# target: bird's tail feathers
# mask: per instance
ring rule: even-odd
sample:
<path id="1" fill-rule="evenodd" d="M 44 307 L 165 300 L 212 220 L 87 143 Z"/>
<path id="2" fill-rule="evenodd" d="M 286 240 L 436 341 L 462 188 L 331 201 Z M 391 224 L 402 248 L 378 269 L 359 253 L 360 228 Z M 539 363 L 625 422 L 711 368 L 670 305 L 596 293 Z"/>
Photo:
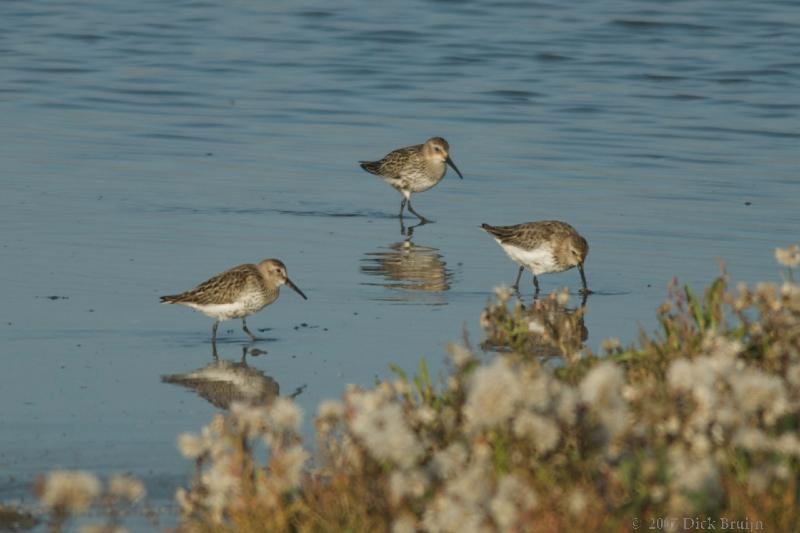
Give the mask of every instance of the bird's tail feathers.
<path id="1" fill-rule="evenodd" d="M 509 229 L 505 227 L 501 226 L 492 226 L 488 224 L 484 223 L 480 227 L 492 235 L 498 238 L 503 238 L 509 234 Z"/>
<path id="2" fill-rule="evenodd" d="M 379 162 L 369 161 L 359 161 L 361 168 L 366 171 L 373 174 L 378 175 L 380 174 L 380 167 Z"/>
<path id="3" fill-rule="evenodd" d="M 491 226 L 488 224 L 481 224 L 481 228 L 487 233 L 496 239 L 504 241 L 514 236 L 516 226 Z"/>

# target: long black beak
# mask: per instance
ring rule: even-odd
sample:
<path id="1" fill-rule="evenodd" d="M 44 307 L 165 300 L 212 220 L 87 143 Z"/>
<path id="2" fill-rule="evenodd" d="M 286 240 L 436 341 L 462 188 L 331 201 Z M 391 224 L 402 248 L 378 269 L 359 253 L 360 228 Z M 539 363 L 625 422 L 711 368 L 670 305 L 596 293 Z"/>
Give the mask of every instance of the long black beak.
<path id="1" fill-rule="evenodd" d="M 454 163 L 450 157 L 448 156 L 445 161 L 448 165 L 452 167 L 462 180 L 463 180 L 463 176 Z"/>
<path id="2" fill-rule="evenodd" d="M 295 291 L 303 298 L 306 300 L 308 299 L 304 293 L 287 277 L 286 280 L 286 284 Z"/>

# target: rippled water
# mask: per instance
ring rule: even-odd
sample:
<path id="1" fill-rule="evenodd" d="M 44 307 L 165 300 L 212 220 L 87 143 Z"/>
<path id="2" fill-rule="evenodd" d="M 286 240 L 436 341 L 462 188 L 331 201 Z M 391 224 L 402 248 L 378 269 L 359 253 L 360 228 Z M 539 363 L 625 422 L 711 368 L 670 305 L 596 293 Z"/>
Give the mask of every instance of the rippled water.
<path id="1" fill-rule="evenodd" d="M 3 281 L 0 321 L 4 369 L 0 383 L 0 500 L 27 498 L 33 477 L 53 467 L 86 468 L 102 474 L 127 470 L 144 477 L 155 501 L 169 502 L 176 485 L 188 478 L 190 468 L 174 448 L 177 433 L 200 428 L 217 408 L 183 386 L 162 382 L 161 376 L 189 373 L 211 363 L 210 320 L 187 309 L 158 305 L 158 296 L 183 290 L 230 266 L 269 257 L 281 258 L 309 301 L 287 290 L 278 302 L 248 322 L 272 340 L 256 345 L 269 353 L 247 361 L 254 374 L 278 382 L 281 394 L 295 394 L 309 417 L 319 399 L 337 396 L 346 383 L 369 384 L 393 362 L 411 371 L 422 356 L 440 370 L 444 345 L 467 328 L 478 341 L 477 317 L 495 285 L 512 283 L 517 268 L 479 227 L 480 223 L 505 224 L 552 218 L 571 222 L 592 246 L 585 270 L 595 294 L 587 302 L 588 345 L 596 349 L 606 336 L 634 339 L 639 323 L 648 329 L 671 276 L 696 285 L 710 281 L 724 257 L 735 280 L 778 279 L 772 250 L 797 240 L 799 224 L 800 5 L 793 1 L 735 2 L 725 0 L 596 2 L 418 1 L 391 6 L 353 2 L 57 1 L 5 1 L 0 4 L 0 162 L 0 269 Z M 402 236 L 396 216 L 401 196 L 356 165 L 397 147 L 418 143 L 434 134 L 446 137 L 465 180 L 449 175 L 435 189 L 414 197 L 415 208 L 436 221 Z M 245 336 L 234 321 L 221 327 L 220 359 L 238 362 Z M 580 285 L 577 271 L 542 278 L 543 290 Z"/>

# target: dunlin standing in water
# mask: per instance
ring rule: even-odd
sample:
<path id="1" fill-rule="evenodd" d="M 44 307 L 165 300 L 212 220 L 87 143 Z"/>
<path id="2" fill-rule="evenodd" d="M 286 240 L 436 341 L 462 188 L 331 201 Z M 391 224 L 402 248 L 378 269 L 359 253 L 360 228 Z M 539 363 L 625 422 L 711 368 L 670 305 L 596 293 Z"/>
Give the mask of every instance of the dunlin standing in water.
<path id="1" fill-rule="evenodd" d="M 266 259 L 257 264 L 243 264 L 216 275 L 192 289 L 183 293 L 161 297 L 161 303 L 179 304 L 199 310 L 206 315 L 215 319 L 212 329 L 212 344 L 216 339 L 217 328 L 220 322 L 227 319 L 241 318 L 243 331 L 253 340 L 258 340 L 247 327 L 246 317 L 259 311 L 276 300 L 279 295 L 280 286 L 286 284 L 306 300 L 305 294 L 288 278 L 284 264 L 276 259 Z"/>
<path id="2" fill-rule="evenodd" d="M 580 273 L 582 284 L 581 293 L 586 294 L 592 292 L 588 289 L 583 266 L 589 249 L 587 241 L 569 224 L 559 221 L 538 221 L 509 226 L 492 226 L 484 223 L 481 227 L 493 237 L 513 261 L 520 265 L 517 277 L 513 287 L 518 290 L 520 278 L 525 267 L 529 268 L 533 274 L 533 281 L 537 295 L 539 291 L 538 275 L 562 272 L 577 266 Z"/>
<path id="3" fill-rule="evenodd" d="M 423 144 L 411 146 L 394 150 L 378 161 L 361 161 L 360 165 L 366 171 L 382 177 L 388 184 L 400 192 L 403 196 L 399 215 L 402 221 L 404 207 L 408 205 L 408 210 L 415 215 L 424 223 L 431 222 L 415 211 L 410 202 L 411 194 L 425 191 L 431 188 L 441 181 L 445 174 L 447 165 L 451 166 L 462 180 L 463 176 L 449 156 L 449 145 L 446 140 L 440 137 L 434 137 L 429 139 Z"/>

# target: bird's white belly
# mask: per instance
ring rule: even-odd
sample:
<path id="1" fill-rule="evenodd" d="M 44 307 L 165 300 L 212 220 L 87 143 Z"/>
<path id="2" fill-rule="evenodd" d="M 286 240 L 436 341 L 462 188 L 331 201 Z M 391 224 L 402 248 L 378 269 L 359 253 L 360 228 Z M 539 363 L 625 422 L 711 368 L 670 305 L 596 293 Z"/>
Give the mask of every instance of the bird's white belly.
<path id="1" fill-rule="evenodd" d="M 426 178 L 425 180 L 421 180 L 413 182 L 410 188 L 411 192 L 418 193 L 426 191 L 433 187 L 441 181 L 441 178 L 435 179 Z"/>
<path id="2" fill-rule="evenodd" d="M 245 298 L 232 303 L 224 304 L 201 304 L 191 303 L 185 304 L 211 317 L 220 320 L 227 320 L 235 318 L 240 318 L 248 316 L 258 311 L 264 307 L 264 303 L 263 299 L 257 298 Z"/>
<path id="3" fill-rule="evenodd" d="M 547 245 L 540 246 L 534 249 L 530 250 L 523 249 L 515 246 L 500 243 L 501 246 L 511 259 L 521 265 L 528 268 L 536 275 L 562 271 L 562 269 L 555 259 L 552 247 Z"/>

